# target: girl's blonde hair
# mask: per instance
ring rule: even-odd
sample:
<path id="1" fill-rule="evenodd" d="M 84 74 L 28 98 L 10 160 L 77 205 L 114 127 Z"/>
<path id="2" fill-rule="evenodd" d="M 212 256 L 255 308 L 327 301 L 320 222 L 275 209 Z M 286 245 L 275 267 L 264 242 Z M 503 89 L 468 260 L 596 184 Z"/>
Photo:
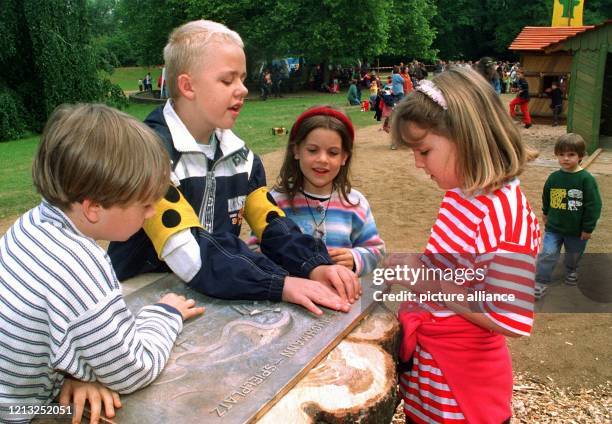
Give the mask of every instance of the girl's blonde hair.
<path id="1" fill-rule="evenodd" d="M 180 97 L 176 82 L 179 75 L 184 73 L 193 72 L 206 61 L 206 47 L 214 42 L 221 42 L 232 43 L 243 49 L 245 47 L 239 34 L 220 23 L 208 20 L 198 20 L 189 22 L 173 30 L 163 51 L 169 93 L 171 98 L 176 99 Z"/>
<path id="2" fill-rule="evenodd" d="M 401 137 L 407 123 L 412 123 L 418 127 L 449 139 L 456 144 L 457 150 L 456 173 L 463 183 L 462 190 L 468 194 L 472 194 L 477 190 L 494 191 L 516 176 L 520 175 L 526 162 L 538 156 L 536 152 L 528 151 L 523 143 L 519 132 L 490 83 L 474 70 L 462 68 L 451 68 L 433 78 L 432 82 L 442 95 L 446 103 L 446 110 L 425 93 L 415 90 L 396 106 L 392 119 L 392 136 L 395 141 L 403 143 L 411 147 L 418 146 L 425 134 L 419 139 L 411 139 L 409 134 L 403 133 L 408 139 Z"/>
<path id="3" fill-rule="evenodd" d="M 114 206 L 127 206 L 136 201 L 160 200 L 170 184 L 170 161 L 167 151 L 153 130 L 129 115 L 101 104 L 60 105 L 47 120 L 33 164 L 32 172 L 34 185 L 44 199 L 63 210 L 69 210 L 71 203 L 88 199 L 106 208 Z"/>
<path id="4" fill-rule="evenodd" d="M 287 195 L 291 207 L 293 207 L 293 201 L 298 191 L 303 190 L 304 182 L 304 176 L 301 171 L 298 159 L 295 159 L 295 151 L 306 138 L 310 132 L 318 128 L 328 129 L 338 133 L 342 141 L 342 149 L 347 155 L 346 161 L 333 181 L 333 188 L 339 191 L 342 199 L 349 205 L 355 206 L 348 197 L 352 187 L 349 176 L 350 165 L 352 157 L 354 138 L 354 129 L 349 117 L 339 109 L 332 106 L 327 105 L 323 106 L 314 106 L 306 110 L 298 117 L 291 130 L 283 164 L 274 189 Z"/>

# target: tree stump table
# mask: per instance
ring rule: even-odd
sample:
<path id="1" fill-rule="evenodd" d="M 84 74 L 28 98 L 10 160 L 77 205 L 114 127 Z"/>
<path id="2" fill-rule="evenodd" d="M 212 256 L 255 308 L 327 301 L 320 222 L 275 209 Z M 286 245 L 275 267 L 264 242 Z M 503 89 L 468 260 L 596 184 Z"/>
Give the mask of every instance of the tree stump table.
<path id="1" fill-rule="evenodd" d="M 272 424 L 281 422 L 300 423 L 390 423 L 398 402 L 397 390 L 396 361 L 400 330 L 397 318 L 382 304 L 377 304 L 366 318 L 316 366 L 312 369 L 277 403 L 256 422 L 260 424 Z"/>

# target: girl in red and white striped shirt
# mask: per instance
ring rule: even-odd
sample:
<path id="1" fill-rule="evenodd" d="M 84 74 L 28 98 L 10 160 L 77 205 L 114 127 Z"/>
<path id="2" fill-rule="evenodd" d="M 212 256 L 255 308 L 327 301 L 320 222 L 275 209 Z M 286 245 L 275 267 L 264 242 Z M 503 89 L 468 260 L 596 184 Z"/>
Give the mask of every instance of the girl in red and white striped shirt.
<path id="1" fill-rule="evenodd" d="M 442 301 L 435 302 L 423 297 L 423 301 L 408 303 L 400 307 L 399 318 L 404 330 L 399 358 L 412 364 L 399 377 L 407 423 L 508 423 L 511 415 L 512 375 L 511 362 L 504 336 L 530 335 L 533 319 L 533 296 L 535 260 L 539 247 L 540 232 L 537 220 L 520 188 L 518 177 L 530 154 L 523 145 L 519 133 L 492 87 L 480 75 L 469 69 L 452 69 L 438 75 L 431 81 L 423 80 L 407 98 L 395 108 L 393 120 L 393 139 L 413 149 L 417 168 L 422 168 L 446 192 L 424 254 L 405 265 L 441 272 L 429 280 L 422 279 L 409 287 L 418 294 L 441 293 Z"/>

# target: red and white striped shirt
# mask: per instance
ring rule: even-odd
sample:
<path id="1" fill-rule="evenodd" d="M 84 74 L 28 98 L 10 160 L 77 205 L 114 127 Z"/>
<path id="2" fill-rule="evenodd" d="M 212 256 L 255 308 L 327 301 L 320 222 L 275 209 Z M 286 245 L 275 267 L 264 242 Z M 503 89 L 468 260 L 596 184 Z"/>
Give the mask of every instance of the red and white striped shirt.
<path id="1" fill-rule="evenodd" d="M 481 268 L 486 269 L 486 276 L 483 281 L 466 282 L 466 286 L 487 293 L 498 293 L 513 294 L 515 298 L 513 302 L 487 301 L 480 302 L 480 308 L 491 321 L 509 331 L 522 335 L 529 335 L 533 322 L 533 292 L 536 255 L 539 249 L 540 232 L 537 220 L 520 188 L 518 179 L 514 179 L 502 188 L 491 193 L 467 197 L 458 189 L 449 190 L 443 199 L 437 219 L 432 229 L 423 259 L 427 266 L 445 269 L 469 268 L 474 269 Z M 433 356 L 417 344 L 413 357 L 413 369 L 400 375 L 400 387 L 406 416 L 416 423 L 462 423 L 466 420 Z M 441 318 L 456 314 L 443 304 L 429 302 L 409 305 L 408 308 L 420 308 L 431 312 L 434 317 Z"/>

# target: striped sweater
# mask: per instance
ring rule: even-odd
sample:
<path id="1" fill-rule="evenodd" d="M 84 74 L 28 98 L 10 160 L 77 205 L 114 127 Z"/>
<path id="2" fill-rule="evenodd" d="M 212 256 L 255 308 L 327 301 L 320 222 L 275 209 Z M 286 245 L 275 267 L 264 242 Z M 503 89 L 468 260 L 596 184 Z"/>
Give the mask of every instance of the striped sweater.
<path id="1" fill-rule="evenodd" d="M 83 235 L 61 210 L 44 201 L 40 205 L 23 215 L 0 240 L 0 405 L 33 404 L 48 404 L 59 393 L 65 373 L 85 381 L 96 381 L 120 393 L 130 393 L 152 382 L 164 368 L 175 340 L 182 329 L 182 320 L 178 311 L 166 305 L 153 305 L 144 307 L 135 318 L 127 308 L 108 256 L 92 239 Z M 0 422 L 11 419 L 6 410 L 0 410 Z"/>
<path id="2" fill-rule="evenodd" d="M 315 232 L 320 231 L 322 240 L 328 248 L 350 248 L 354 261 L 356 274 L 360 276 L 370 273 L 378 266 L 385 254 L 385 245 L 378 232 L 368 201 L 359 191 L 353 189 L 349 194 L 349 199 L 354 206 L 348 205 L 341 199 L 341 195 L 335 190 L 330 198 L 322 198 L 308 194 L 298 193 L 294 199 L 294 208 L 292 208 L 288 198 L 285 194 L 272 189 L 271 193 L 280 208 L 299 226 L 303 233 L 317 236 Z M 257 238 L 250 238 L 248 244 L 253 245 L 257 243 Z"/>
<path id="3" fill-rule="evenodd" d="M 480 305 L 483 314 L 496 324 L 511 332 L 521 335 L 529 335 L 533 322 L 533 292 L 536 255 L 539 249 L 540 230 L 537 220 L 520 188 L 518 179 L 514 179 L 501 189 L 489 194 L 467 197 L 458 189 L 448 191 L 443 199 L 437 219 L 432 229 L 423 259 L 427 266 L 445 269 L 460 268 L 487 268 L 485 281 L 475 282 L 471 288 L 497 294 L 512 294 L 517 299 L 513 302 L 483 301 Z M 400 375 L 400 391 L 403 399 L 406 417 L 417 423 L 464 423 L 468 421 L 452 390 L 462 389 L 450 387 L 436 359 L 417 343 L 412 370 Z M 406 311 L 413 309 L 415 313 L 424 309 L 432 314 L 434 321 L 454 316 L 454 312 L 440 303 L 426 302 L 404 305 Z M 509 419 L 511 413 L 509 397 L 505 402 Z M 459 338 L 456 342 L 457 349 L 463 348 Z M 511 380 L 508 387 L 501 388 L 511 393 Z M 452 255 L 437 255 L 440 253 L 452 253 Z M 493 332 L 491 336 L 504 337 Z"/>

